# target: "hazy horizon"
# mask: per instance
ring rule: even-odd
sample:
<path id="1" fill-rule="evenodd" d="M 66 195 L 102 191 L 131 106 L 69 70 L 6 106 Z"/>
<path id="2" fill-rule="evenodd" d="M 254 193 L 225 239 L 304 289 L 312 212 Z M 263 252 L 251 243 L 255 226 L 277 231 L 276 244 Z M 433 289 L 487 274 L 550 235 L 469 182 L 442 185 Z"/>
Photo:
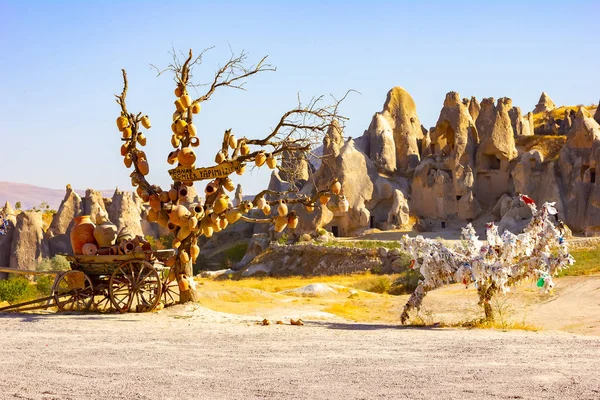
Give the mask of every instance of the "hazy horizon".
<path id="1" fill-rule="evenodd" d="M 455 90 L 463 97 L 509 97 L 525 113 L 533 109 L 543 90 L 559 105 L 595 104 L 600 96 L 600 81 L 593 74 L 600 61 L 593 39 L 600 14 L 600 4 L 591 1 L 563 2 L 442 3 L 402 2 L 367 4 L 348 2 L 322 4 L 310 1 L 297 5 L 263 2 L 193 3 L 185 6 L 184 16 L 171 4 L 160 2 L 95 3 L 87 2 L 33 2 L 0 1 L 0 49 L 6 60 L 0 67 L 0 134 L 3 146 L 0 180 L 58 189 L 69 183 L 75 188 L 131 190 L 128 173 L 119 154 L 120 136 L 114 122 L 120 111 L 113 97 L 122 90 L 121 68 L 127 69 L 129 80 L 128 108 L 148 114 L 154 127 L 147 133 L 151 182 L 166 186 L 171 182 L 167 174 L 171 116 L 174 110 L 173 82 L 170 76 L 157 77 L 149 63 L 165 68 L 171 60 L 170 49 L 197 52 L 214 45 L 195 75 L 194 82 L 210 82 L 217 67 L 229 57 L 229 45 L 235 52 L 246 50 L 252 63 L 269 54 L 268 62 L 279 69 L 250 78 L 246 91 L 220 89 L 204 107 L 196 120 L 201 141 L 198 153 L 199 165 L 211 165 L 225 129 L 231 128 L 236 135 L 260 138 L 270 129 L 284 112 L 295 106 L 298 92 L 304 101 L 317 94 L 341 96 L 350 88 L 362 93 L 349 96 L 340 111 L 349 118 L 344 135 L 358 137 L 368 128 L 373 113 L 380 111 L 389 88 L 401 85 L 414 97 L 421 122 L 427 128 L 435 124 L 446 93 Z M 244 193 L 255 193 L 268 184 L 270 170 L 262 170 L 235 179 L 244 186 Z"/>

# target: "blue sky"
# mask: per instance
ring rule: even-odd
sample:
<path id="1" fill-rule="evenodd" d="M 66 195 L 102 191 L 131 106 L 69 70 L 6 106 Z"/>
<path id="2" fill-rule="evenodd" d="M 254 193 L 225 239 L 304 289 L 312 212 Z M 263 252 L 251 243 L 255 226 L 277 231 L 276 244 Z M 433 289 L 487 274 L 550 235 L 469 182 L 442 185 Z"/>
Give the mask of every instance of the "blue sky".
<path id="1" fill-rule="evenodd" d="M 77 188 L 130 188 L 128 174 L 119 155 L 120 139 L 114 122 L 119 110 L 113 95 L 122 89 L 120 69 L 127 69 L 130 82 L 128 108 L 149 114 L 154 125 L 148 134 L 147 152 L 151 166 L 150 181 L 166 186 L 168 182 L 166 156 L 169 151 L 170 121 L 173 110 L 173 84 L 170 76 L 157 77 L 149 65 L 167 66 L 171 47 L 185 51 L 215 46 L 196 73 L 196 82 L 208 82 L 217 66 L 228 58 L 230 45 L 234 51 L 245 50 L 253 61 L 267 55 L 278 71 L 251 78 L 245 92 L 225 89 L 216 93 L 196 119 L 202 142 L 198 154 L 202 164 L 211 165 L 224 129 L 231 128 L 238 136 L 261 137 L 274 125 L 282 113 L 295 105 L 297 92 L 306 100 L 314 95 L 341 95 L 349 89 L 359 90 L 344 103 L 341 112 L 350 118 L 345 135 L 357 137 L 367 128 L 374 112 L 381 110 L 388 89 L 400 84 L 413 95 L 421 121 L 427 128 L 435 124 L 446 92 L 453 90 L 465 97 L 509 97 L 526 112 L 533 108 L 543 90 L 558 104 L 589 104 L 600 99 L 600 80 L 597 75 L 600 59 L 597 44 L 600 1 L 405 2 L 275 2 L 190 2 L 177 7 L 168 2 L 0 1 L 0 141 L 2 148 L 0 179 L 60 189 L 68 182 Z M 268 172 L 254 172 L 241 179 L 246 194 L 254 193 L 268 184 Z"/>

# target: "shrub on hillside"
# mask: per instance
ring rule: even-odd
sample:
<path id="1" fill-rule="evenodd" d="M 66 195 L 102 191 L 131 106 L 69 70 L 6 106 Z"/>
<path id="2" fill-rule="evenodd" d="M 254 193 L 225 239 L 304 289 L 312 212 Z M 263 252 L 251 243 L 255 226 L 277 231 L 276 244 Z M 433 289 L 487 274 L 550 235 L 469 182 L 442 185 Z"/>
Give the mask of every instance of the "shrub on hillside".
<path id="1" fill-rule="evenodd" d="M 0 301 L 5 301 L 11 304 L 29 300 L 35 298 L 37 294 L 36 286 L 31 284 L 27 279 L 21 276 L 13 276 L 8 279 L 0 281 Z"/>

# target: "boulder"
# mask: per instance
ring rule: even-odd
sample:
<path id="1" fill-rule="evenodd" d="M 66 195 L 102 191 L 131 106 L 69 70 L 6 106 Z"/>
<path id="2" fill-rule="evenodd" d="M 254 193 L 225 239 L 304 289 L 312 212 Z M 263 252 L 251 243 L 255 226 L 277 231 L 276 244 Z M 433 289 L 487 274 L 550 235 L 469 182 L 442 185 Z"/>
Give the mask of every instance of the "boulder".
<path id="1" fill-rule="evenodd" d="M 19 269 L 35 269 L 36 265 L 44 258 L 50 256 L 48 244 L 44 237 L 42 216 L 42 212 L 30 211 L 25 211 L 17 215 L 13 234 L 9 267 Z"/>
<path id="2" fill-rule="evenodd" d="M 393 195 L 393 202 L 392 206 L 389 211 L 387 221 L 388 224 L 400 227 L 409 225 L 409 208 L 408 201 L 404 194 L 401 190 L 395 189 Z"/>
<path id="3" fill-rule="evenodd" d="M 546 92 L 542 92 L 542 93 L 538 102 L 533 111 L 533 113 L 538 113 L 551 111 L 555 109 L 556 109 L 556 105 L 554 103 L 550 98 Z"/>

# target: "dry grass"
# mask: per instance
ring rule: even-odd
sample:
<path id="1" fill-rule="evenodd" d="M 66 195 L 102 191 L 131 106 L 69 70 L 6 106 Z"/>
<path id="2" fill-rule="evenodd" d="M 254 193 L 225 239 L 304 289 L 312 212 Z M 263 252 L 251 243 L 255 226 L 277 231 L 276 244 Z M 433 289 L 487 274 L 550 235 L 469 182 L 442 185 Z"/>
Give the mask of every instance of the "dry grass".
<path id="1" fill-rule="evenodd" d="M 522 148 L 524 152 L 526 152 L 534 149 L 540 151 L 544 157 L 544 161 L 554 161 L 558 160 L 559 154 L 566 141 L 566 136 L 536 135 L 526 136 L 515 139 L 515 142 L 517 146 Z"/>

